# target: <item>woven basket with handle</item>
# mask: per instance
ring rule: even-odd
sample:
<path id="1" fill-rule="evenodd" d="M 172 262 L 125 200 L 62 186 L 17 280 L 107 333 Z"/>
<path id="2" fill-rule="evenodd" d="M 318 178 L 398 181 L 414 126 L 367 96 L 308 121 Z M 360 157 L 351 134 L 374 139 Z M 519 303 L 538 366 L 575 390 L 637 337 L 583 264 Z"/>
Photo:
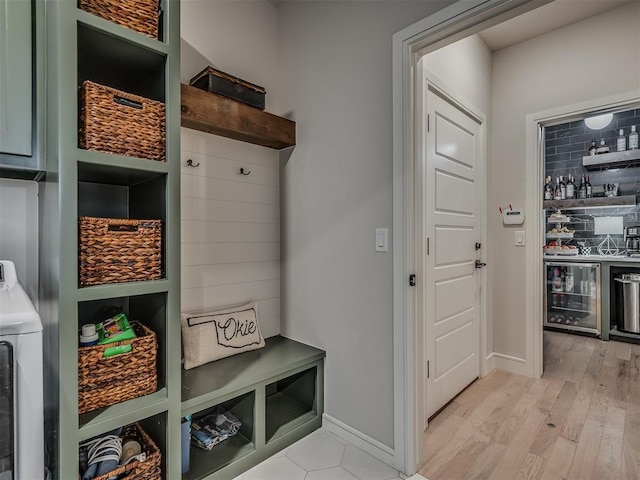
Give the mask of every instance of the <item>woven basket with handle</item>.
<path id="1" fill-rule="evenodd" d="M 161 250 L 162 222 L 158 220 L 117 219 L 96 217 L 79 217 L 79 284 L 83 286 L 159 279 L 162 275 L 161 266 Z"/>
<path id="2" fill-rule="evenodd" d="M 160 161 L 165 161 L 165 107 L 163 103 L 95 83 L 87 80 L 82 83 L 80 103 L 79 146 L 84 149 Z"/>
<path id="3" fill-rule="evenodd" d="M 79 7 L 80 9 L 153 38 L 158 39 L 159 7 L 159 0 L 79 0 Z"/>
<path id="4" fill-rule="evenodd" d="M 136 321 L 132 321 L 131 325 L 136 334 L 136 338 L 111 343 L 103 345 L 97 345 L 78 348 L 78 409 L 80 414 L 156 392 L 157 388 L 157 341 L 156 334 L 149 328 Z M 120 345 L 132 345 L 131 352 L 104 358 L 104 351 L 108 348 Z"/>
<path id="5" fill-rule="evenodd" d="M 138 423 L 125 426 L 123 433 L 123 438 L 136 440 L 141 446 L 146 455 L 146 459 L 143 461 L 134 460 L 103 475 L 94 478 L 94 480 L 107 480 L 113 478 L 125 478 L 128 480 L 159 480 L 162 478 L 161 471 L 161 453 L 159 449 L 148 434 L 144 431 Z"/>

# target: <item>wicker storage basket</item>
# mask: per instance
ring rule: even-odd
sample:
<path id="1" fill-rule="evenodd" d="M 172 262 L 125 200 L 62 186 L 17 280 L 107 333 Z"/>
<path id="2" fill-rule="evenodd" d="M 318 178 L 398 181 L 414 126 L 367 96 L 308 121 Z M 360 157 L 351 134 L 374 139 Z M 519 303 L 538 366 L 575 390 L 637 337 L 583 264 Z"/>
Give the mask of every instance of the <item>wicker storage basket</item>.
<path id="1" fill-rule="evenodd" d="M 79 285 L 84 286 L 135 281 L 154 280 L 161 278 L 161 220 L 153 220 L 115 219 L 92 217 L 79 217 Z"/>
<path id="2" fill-rule="evenodd" d="M 106 480 L 117 477 L 120 478 L 126 477 L 127 480 L 159 480 L 162 478 L 161 471 L 161 452 L 147 433 L 137 423 L 126 426 L 123 430 L 123 434 L 124 438 L 136 440 L 142 446 L 142 451 L 146 453 L 146 458 L 143 462 L 135 460 L 112 471 L 100 476 L 94 478 L 94 480 Z"/>
<path id="3" fill-rule="evenodd" d="M 159 7 L 159 0 L 79 0 L 79 8 L 94 15 L 144 34 L 155 39 L 158 39 Z"/>
<path id="4" fill-rule="evenodd" d="M 138 322 L 134 321 L 131 324 L 137 336 L 137 338 L 106 344 L 78 348 L 78 409 L 81 414 L 155 392 L 157 388 L 157 340 L 154 332 Z M 132 348 L 131 352 L 106 358 L 103 356 L 105 349 L 115 346 L 131 344 Z"/>
<path id="5" fill-rule="evenodd" d="M 80 95 L 79 147 L 84 149 L 161 161 L 165 161 L 165 107 L 163 103 L 88 81 L 83 82 Z"/>

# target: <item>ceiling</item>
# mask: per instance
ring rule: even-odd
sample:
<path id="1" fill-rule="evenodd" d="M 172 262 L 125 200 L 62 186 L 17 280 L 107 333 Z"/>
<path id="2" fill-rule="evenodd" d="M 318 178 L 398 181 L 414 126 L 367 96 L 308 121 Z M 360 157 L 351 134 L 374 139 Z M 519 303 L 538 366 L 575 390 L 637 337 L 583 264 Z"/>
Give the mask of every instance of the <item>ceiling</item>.
<path id="1" fill-rule="evenodd" d="M 487 45 L 491 51 L 496 51 L 577 22 L 604 12 L 638 0 L 555 0 L 547 4 L 487 29 L 479 33 L 480 36 Z M 265 0 L 276 6 L 285 2 L 313 1 L 315 0 Z M 403 0 L 378 0 L 388 2 L 397 2 Z M 369 0 L 348 0 L 352 1 L 371 1 Z M 431 0 L 420 0 L 427 2 Z"/>
<path id="2" fill-rule="evenodd" d="M 492 52 L 549 32 L 598 14 L 638 0 L 556 0 L 550 3 L 492 27 L 479 34 Z"/>

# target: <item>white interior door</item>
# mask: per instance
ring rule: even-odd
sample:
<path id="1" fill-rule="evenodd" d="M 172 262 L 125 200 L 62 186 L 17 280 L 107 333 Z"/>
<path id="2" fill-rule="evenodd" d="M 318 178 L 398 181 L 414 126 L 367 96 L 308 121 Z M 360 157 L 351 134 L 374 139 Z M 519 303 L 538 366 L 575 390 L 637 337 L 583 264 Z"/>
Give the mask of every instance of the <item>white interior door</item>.
<path id="1" fill-rule="evenodd" d="M 481 186 L 482 151 L 481 126 L 478 120 L 435 91 L 425 82 L 426 137 L 423 145 L 425 184 L 424 193 L 425 209 L 424 229 L 427 239 L 425 260 L 424 309 L 426 376 L 425 409 L 427 419 L 478 377 L 480 372 L 480 304 L 480 281 L 475 262 L 478 257 L 476 244 L 481 238 L 482 191 Z"/>

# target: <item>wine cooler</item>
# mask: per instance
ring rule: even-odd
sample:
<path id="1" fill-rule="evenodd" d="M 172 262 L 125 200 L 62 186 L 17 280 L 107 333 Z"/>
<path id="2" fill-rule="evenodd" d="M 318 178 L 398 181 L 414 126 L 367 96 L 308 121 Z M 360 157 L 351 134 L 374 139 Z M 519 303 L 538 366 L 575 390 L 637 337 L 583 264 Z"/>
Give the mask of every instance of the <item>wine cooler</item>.
<path id="1" fill-rule="evenodd" d="M 546 280 L 544 325 L 550 327 L 572 331 L 601 335 L 601 318 L 600 311 L 601 293 L 600 264 L 560 262 L 545 262 Z"/>

